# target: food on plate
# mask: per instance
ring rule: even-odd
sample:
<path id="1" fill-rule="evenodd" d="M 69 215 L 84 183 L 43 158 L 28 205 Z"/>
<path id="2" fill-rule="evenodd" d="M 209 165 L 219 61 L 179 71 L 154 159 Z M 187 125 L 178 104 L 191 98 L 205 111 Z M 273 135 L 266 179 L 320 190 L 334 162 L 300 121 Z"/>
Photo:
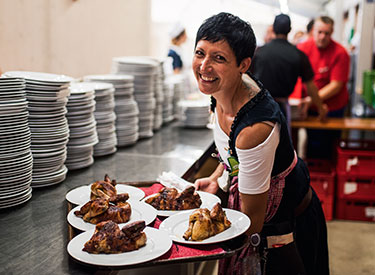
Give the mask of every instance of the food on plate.
<path id="1" fill-rule="evenodd" d="M 89 253 L 100 254 L 98 253 L 112 254 L 126 252 L 136 250 L 145 245 L 147 240 L 146 234 L 143 231 L 146 226 L 144 221 L 137 221 L 126 225 L 120 230 L 118 224 L 112 221 L 103 221 L 96 225 L 95 231 L 91 239 L 84 244 L 84 248 L 82 250 Z"/>
<path id="2" fill-rule="evenodd" d="M 225 212 L 219 203 L 217 203 L 210 212 L 207 208 L 196 209 L 189 217 L 189 227 L 182 237 L 186 240 L 189 240 L 191 238 L 192 241 L 200 241 L 208 238 L 222 232 L 227 229 L 231 226 L 231 222 L 227 218 Z"/>
<path id="3" fill-rule="evenodd" d="M 108 199 L 100 198 L 93 200 L 91 200 L 82 206 L 80 210 L 73 212 L 77 216 L 83 218 L 84 221 L 94 224 L 104 221 L 111 220 L 117 223 L 124 223 L 130 220 L 131 212 L 131 205 L 126 201 L 129 197 L 128 193 L 124 193 L 119 195 L 111 197 Z"/>
<path id="4" fill-rule="evenodd" d="M 115 180 L 111 180 L 107 174 L 106 174 L 104 178 L 104 181 L 98 181 L 94 182 L 91 186 L 90 200 L 93 200 L 98 198 L 102 198 L 109 199 L 109 198 L 117 195 L 117 192 L 115 187 L 116 183 L 116 181 Z"/>
<path id="5" fill-rule="evenodd" d="M 192 186 L 187 188 L 181 192 L 179 192 L 174 188 L 169 188 L 165 187 L 159 191 L 156 195 L 148 198 L 145 202 L 151 205 L 155 208 L 159 210 L 184 210 L 198 208 L 202 203 L 199 194 L 195 192 L 195 188 Z"/>

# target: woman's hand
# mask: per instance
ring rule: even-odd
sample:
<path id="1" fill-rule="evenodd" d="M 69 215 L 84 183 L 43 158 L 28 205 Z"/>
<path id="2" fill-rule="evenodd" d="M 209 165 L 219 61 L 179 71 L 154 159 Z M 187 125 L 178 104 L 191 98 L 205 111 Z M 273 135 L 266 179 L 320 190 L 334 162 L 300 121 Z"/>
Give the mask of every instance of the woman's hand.
<path id="1" fill-rule="evenodd" d="M 212 179 L 212 177 L 207 177 L 205 178 L 197 179 L 194 184 L 197 191 L 198 190 L 199 190 L 214 194 L 216 194 L 219 188 L 219 186 L 217 180 Z"/>

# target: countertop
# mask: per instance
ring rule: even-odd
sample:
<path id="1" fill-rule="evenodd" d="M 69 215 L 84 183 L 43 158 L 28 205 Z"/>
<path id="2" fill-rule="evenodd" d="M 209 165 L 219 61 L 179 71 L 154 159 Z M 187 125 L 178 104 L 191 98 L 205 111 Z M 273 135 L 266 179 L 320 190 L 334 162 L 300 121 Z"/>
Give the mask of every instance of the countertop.
<path id="1" fill-rule="evenodd" d="M 180 176 L 202 155 L 212 142 L 212 132 L 208 129 L 193 129 L 181 128 L 175 122 L 162 127 L 152 138 L 139 140 L 134 146 L 119 148 L 117 152 L 109 156 L 96 158 L 92 166 L 78 170 L 69 171 L 64 182 L 50 187 L 33 189 L 31 200 L 22 205 L 11 208 L 0 210 L 0 274 L 94 274 L 94 269 L 76 263 L 70 259 L 66 249 L 68 241 L 68 230 L 66 218 L 67 214 L 67 203 L 64 197 L 68 191 L 76 187 L 89 184 L 97 180 L 102 180 L 105 174 L 120 182 L 155 180 L 162 171 L 171 171 Z"/>

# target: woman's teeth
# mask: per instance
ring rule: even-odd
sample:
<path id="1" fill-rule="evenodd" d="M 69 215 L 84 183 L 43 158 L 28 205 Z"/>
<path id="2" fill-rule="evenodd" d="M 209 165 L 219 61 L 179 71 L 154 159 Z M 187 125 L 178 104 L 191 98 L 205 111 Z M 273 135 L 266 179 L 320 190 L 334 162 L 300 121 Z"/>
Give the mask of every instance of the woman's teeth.
<path id="1" fill-rule="evenodd" d="M 206 77 L 202 75 L 201 74 L 201 78 L 205 81 L 213 81 L 217 78 L 211 77 Z"/>

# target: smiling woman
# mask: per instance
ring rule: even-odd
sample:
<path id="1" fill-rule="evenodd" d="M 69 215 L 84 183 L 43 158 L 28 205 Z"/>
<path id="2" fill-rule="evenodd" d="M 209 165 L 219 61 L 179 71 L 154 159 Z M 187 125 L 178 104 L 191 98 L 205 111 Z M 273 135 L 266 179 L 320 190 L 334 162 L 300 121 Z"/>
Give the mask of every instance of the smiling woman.
<path id="1" fill-rule="evenodd" d="M 245 249 L 231 258 L 220 261 L 220 274 L 252 274 L 263 267 L 262 274 L 328 274 L 328 252 L 325 220 L 320 203 L 314 191 L 310 188 L 307 168 L 304 162 L 295 153 L 288 130 L 286 120 L 278 105 L 259 81 L 247 74 L 255 48 L 255 37 L 250 24 L 229 13 L 220 13 L 207 19 L 198 30 L 192 66 L 199 88 L 202 93 L 212 96 L 213 104 L 211 108 L 215 113 L 214 141 L 220 156 L 220 162 L 212 175 L 206 178 L 198 179 L 195 183 L 196 189 L 214 193 L 223 193 L 218 184 L 218 178 L 227 175 L 229 179 L 228 208 L 241 211 L 251 219 L 251 225 L 247 233 L 251 238 Z"/>

